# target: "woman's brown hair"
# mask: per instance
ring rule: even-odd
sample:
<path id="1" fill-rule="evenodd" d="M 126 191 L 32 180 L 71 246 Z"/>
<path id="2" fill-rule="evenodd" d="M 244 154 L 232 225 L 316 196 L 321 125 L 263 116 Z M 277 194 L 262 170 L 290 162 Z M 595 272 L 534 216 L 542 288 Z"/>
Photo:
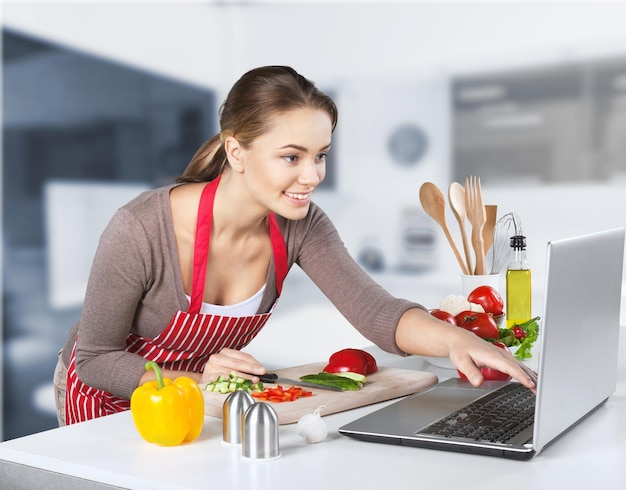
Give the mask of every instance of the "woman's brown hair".
<path id="1" fill-rule="evenodd" d="M 331 98 L 316 88 L 315 84 L 287 66 L 265 66 L 248 71 L 234 84 L 219 111 L 220 133 L 207 140 L 198 150 L 182 175 L 176 182 L 209 182 L 222 173 L 227 159 L 222 141 L 228 136 L 234 136 L 244 148 L 249 146 L 254 140 L 268 130 L 270 119 L 277 114 L 301 108 L 312 108 L 326 111 L 331 119 L 333 131 L 336 126 L 338 118 L 337 107 Z"/>

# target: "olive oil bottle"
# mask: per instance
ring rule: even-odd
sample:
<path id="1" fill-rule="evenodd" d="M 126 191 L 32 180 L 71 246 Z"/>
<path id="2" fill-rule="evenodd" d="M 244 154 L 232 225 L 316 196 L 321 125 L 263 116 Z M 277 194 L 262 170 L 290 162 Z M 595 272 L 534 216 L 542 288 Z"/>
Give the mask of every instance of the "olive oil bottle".
<path id="1" fill-rule="evenodd" d="M 531 285 L 531 272 L 526 257 L 526 237 L 522 235 L 511 236 L 510 244 L 513 249 L 514 257 L 507 269 L 506 278 L 506 311 L 507 317 L 506 326 L 510 329 L 513 325 L 523 323 L 532 318 L 531 300 L 532 296 Z"/>

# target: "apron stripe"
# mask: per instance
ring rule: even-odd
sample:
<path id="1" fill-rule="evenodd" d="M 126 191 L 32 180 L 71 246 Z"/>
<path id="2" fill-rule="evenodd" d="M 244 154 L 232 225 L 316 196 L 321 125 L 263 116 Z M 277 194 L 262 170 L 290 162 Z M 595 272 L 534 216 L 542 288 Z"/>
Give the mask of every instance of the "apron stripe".
<path id="1" fill-rule="evenodd" d="M 224 348 L 229 345 L 235 345 L 231 341 L 236 333 L 236 326 L 239 320 L 240 319 L 234 318 L 228 318 L 226 328 L 227 335 L 222 336 L 221 342 L 218 345 L 218 352 Z"/>

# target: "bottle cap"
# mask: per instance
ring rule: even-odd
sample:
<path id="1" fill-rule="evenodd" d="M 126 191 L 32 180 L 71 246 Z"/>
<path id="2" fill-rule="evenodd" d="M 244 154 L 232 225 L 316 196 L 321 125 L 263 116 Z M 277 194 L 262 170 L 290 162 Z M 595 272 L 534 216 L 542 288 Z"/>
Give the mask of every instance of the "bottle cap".
<path id="1" fill-rule="evenodd" d="M 520 250 L 525 250 L 526 248 L 526 237 L 522 235 L 516 235 L 511 237 L 510 241 L 510 245 L 513 249 Z"/>

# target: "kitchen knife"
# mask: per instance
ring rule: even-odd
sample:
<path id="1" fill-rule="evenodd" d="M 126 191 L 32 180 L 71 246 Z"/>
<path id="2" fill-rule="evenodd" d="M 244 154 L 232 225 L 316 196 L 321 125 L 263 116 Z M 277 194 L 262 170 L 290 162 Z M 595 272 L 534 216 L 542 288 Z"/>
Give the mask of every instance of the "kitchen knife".
<path id="1" fill-rule="evenodd" d="M 257 375 L 262 382 L 277 384 L 279 383 L 288 384 L 304 387 L 324 389 L 334 391 L 343 391 L 341 388 L 313 383 L 281 377 L 274 373 L 269 373 L 262 375 Z"/>

